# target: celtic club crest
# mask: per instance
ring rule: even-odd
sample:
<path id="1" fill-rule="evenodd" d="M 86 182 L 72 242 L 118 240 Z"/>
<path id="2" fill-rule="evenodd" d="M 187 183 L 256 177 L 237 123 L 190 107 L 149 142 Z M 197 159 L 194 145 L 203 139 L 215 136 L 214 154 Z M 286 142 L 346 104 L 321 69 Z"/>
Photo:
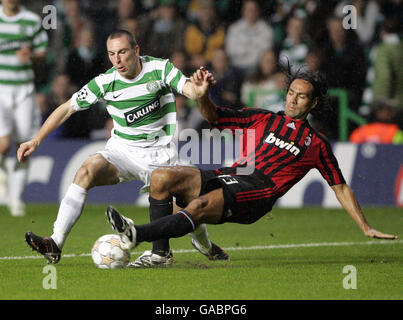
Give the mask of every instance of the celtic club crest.
<path id="1" fill-rule="evenodd" d="M 161 85 L 159 81 L 151 80 L 149 81 L 148 81 L 146 86 L 147 90 L 151 93 L 156 93 L 161 89 Z"/>

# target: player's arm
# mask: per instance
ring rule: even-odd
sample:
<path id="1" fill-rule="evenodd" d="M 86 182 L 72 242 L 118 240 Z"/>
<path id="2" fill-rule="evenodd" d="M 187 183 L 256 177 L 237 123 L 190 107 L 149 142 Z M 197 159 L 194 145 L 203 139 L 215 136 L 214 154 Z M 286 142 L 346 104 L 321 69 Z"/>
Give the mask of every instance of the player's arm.
<path id="1" fill-rule="evenodd" d="M 184 95 L 188 98 L 192 100 L 197 100 L 198 96 L 198 92 L 197 89 L 191 79 L 190 79 L 185 82 L 185 83 L 182 90 L 183 94 Z M 204 67 L 200 67 L 194 74 L 193 77 L 197 74 L 201 75 L 202 73 L 206 75 L 206 78 L 210 85 L 215 85 L 216 81 L 211 73 L 204 69 Z"/>
<path id="2" fill-rule="evenodd" d="M 345 210 L 357 224 L 366 236 L 374 238 L 383 239 L 389 239 L 393 240 L 398 238 L 397 236 L 383 233 L 376 230 L 370 227 L 361 209 L 357 199 L 352 189 L 346 184 L 342 183 L 331 186 L 338 200 L 342 206 Z"/>
<path id="3" fill-rule="evenodd" d="M 218 124 L 218 118 L 217 108 L 216 104 L 211 101 L 208 94 L 208 90 L 210 86 L 215 84 L 216 82 L 210 72 L 201 67 L 190 77 L 192 87 L 194 91 L 195 99 L 198 105 L 200 111 L 204 119 L 213 124 Z"/>
<path id="4" fill-rule="evenodd" d="M 30 156 L 47 136 L 53 131 L 66 121 L 76 110 L 72 107 L 70 99 L 64 103 L 54 110 L 44 123 L 40 129 L 34 137 L 30 140 L 26 142 L 21 144 L 17 151 L 17 158 L 19 162 L 24 161 Z"/>
<path id="5" fill-rule="evenodd" d="M 196 92 L 194 88 L 194 87 L 193 83 L 189 80 L 187 80 L 184 85 L 182 91 L 184 96 L 188 98 L 188 99 L 195 100 L 197 99 Z"/>
<path id="6" fill-rule="evenodd" d="M 32 52 L 31 48 L 27 45 L 24 46 L 24 47 L 16 52 L 16 54 L 18 58 L 21 62 L 26 62 L 33 61 L 31 62 L 35 64 L 42 63 L 42 64 L 47 61 L 46 60 L 47 52 L 45 51 L 36 52 Z"/>

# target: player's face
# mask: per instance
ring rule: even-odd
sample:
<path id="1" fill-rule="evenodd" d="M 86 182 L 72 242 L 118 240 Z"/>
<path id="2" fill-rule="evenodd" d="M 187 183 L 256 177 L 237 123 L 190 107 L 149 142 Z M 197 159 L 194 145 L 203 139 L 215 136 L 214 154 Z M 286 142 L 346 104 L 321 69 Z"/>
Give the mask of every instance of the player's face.
<path id="1" fill-rule="evenodd" d="M 14 11 L 18 9 L 20 0 L 2 0 L 1 3 L 3 6 L 9 10 Z"/>
<path id="2" fill-rule="evenodd" d="M 118 70 L 119 74 L 128 79 L 132 79 L 136 77 L 141 71 L 141 67 L 139 59 L 140 50 L 138 45 L 131 47 L 130 43 L 126 36 L 121 37 L 107 40 L 107 47 L 108 55 L 109 59 L 113 65 Z"/>
<path id="3" fill-rule="evenodd" d="M 311 110 L 316 106 L 317 100 L 312 98 L 313 94 L 313 86 L 307 81 L 300 79 L 295 79 L 291 84 L 287 93 L 286 98 L 285 114 L 290 117 L 297 120 L 305 120 Z"/>

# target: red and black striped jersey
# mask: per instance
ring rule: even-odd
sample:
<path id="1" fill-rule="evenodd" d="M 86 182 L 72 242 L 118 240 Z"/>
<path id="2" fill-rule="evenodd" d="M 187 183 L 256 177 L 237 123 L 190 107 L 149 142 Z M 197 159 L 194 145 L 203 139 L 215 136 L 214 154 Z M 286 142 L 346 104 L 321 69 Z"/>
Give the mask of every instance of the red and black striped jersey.
<path id="1" fill-rule="evenodd" d="M 281 196 L 306 175 L 313 168 L 317 169 L 330 186 L 338 184 L 345 183 L 345 181 L 327 138 L 312 127 L 307 120 L 296 120 L 286 116 L 284 112 L 276 113 L 256 108 L 245 108 L 236 110 L 227 108 L 217 107 L 219 119 L 215 127 L 219 129 L 229 129 L 234 132 L 242 130 L 242 146 L 241 157 L 233 164 L 232 168 L 237 169 L 252 166 L 252 171 L 258 173 L 274 182 L 277 195 Z"/>

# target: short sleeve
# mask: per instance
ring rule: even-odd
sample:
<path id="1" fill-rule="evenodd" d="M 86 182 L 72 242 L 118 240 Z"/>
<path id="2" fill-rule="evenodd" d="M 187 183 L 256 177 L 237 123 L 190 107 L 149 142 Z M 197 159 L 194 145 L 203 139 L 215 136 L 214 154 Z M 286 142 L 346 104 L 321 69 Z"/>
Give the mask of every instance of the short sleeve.
<path id="1" fill-rule="evenodd" d="M 74 93 L 71 99 L 71 104 L 73 108 L 77 111 L 84 110 L 90 108 L 94 104 L 99 101 L 99 99 L 103 97 L 103 92 L 100 87 L 97 83 L 97 77 L 92 79 L 89 83 L 83 86 L 78 92 Z"/>
<path id="2" fill-rule="evenodd" d="M 47 33 L 40 24 L 38 28 L 36 31 L 33 36 L 32 41 L 33 53 L 37 53 L 46 52 L 48 44 L 48 37 Z"/>
<path id="3" fill-rule="evenodd" d="M 317 162 L 316 166 L 320 173 L 330 186 L 345 183 L 345 180 L 339 167 L 338 162 L 334 154 L 328 141 L 321 141 L 318 159 L 317 157 Z"/>
<path id="4" fill-rule="evenodd" d="M 167 61 L 164 72 L 164 79 L 162 79 L 165 84 L 166 85 L 172 88 L 179 93 L 182 94 L 183 87 L 185 83 L 188 79 L 187 77 L 183 75 L 182 71 L 177 68 L 168 60 Z"/>

